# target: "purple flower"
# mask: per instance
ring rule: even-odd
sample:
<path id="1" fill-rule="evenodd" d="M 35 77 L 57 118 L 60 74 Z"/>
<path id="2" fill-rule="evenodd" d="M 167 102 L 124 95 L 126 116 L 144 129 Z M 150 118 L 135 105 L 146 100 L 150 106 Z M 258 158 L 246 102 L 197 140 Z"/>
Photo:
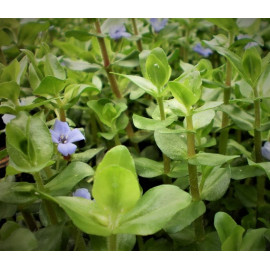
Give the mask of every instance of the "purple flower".
<path id="1" fill-rule="evenodd" d="M 76 197 L 81 197 L 86 199 L 91 200 L 91 196 L 89 192 L 86 188 L 81 188 L 77 189 L 75 190 L 77 191 L 73 192 L 73 196 Z"/>
<path id="2" fill-rule="evenodd" d="M 130 33 L 126 32 L 126 29 L 124 25 L 115 25 L 110 28 L 109 34 L 112 39 L 117 40 L 121 39 L 123 37 L 130 37 L 131 35 Z"/>
<path id="3" fill-rule="evenodd" d="M 50 130 L 52 137 L 53 142 L 58 144 L 58 150 L 62 155 L 66 156 L 70 155 L 74 153 L 77 147 L 73 142 L 79 141 L 81 140 L 85 140 L 85 138 L 81 132 L 77 129 L 75 129 L 71 130 L 67 123 L 62 121 L 56 120 L 54 126 L 54 130 L 50 129 Z"/>
<path id="4" fill-rule="evenodd" d="M 250 42 L 246 44 L 244 48 L 245 50 L 252 47 L 260 45 L 256 42 L 254 41 L 252 42 Z M 246 39 L 251 39 L 251 38 L 250 36 L 246 34 L 244 35 L 245 34 L 241 34 L 237 36 L 237 40 Z"/>
<path id="5" fill-rule="evenodd" d="M 16 118 L 16 116 L 11 114 L 4 114 L 2 117 L 2 119 L 5 125 L 9 123 L 12 119 Z"/>
<path id="6" fill-rule="evenodd" d="M 151 18 L 150 21 L 151 24 L 154 29 L 155 32 L 157 33 L 161 31 L 165 26 L 167 24 L 168 20 L 167 18 L 165 19 Z"/>
<path id="7" fill-rule="evenodd" d="M 201 43 L 197 43 L 193 48 L 193 52 L 194 51 L 201 55 L 205 57 L 209 57 L 213 52 L 211 49 L 202 47 Z"/>
<path id="8" fill-rule="evenodd" d="M 270 160 L 270 142 L 266 141 L 268 142 L 265 142 L 263 147 L 261 147 L 261 153 L 263 157 L 269 160 Z"/>

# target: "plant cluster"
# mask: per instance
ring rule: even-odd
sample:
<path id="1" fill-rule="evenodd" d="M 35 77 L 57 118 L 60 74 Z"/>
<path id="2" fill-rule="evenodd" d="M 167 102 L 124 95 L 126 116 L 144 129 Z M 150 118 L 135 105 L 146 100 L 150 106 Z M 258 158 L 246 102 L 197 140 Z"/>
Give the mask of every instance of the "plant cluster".
<path id="1" fill-rule="evenodd" d="M 253 251 L 270 249 L 270 192 L 269 188 L 270 168 L 270 53 L 270 21 L 266 19 L 153 19 L 0 19 L 0 112 L 2 116 L 0 161 L 0 250 L 94 250 L 146 251 L 155 250 L 178 251 L 185 250 L 214 251 Z"/>

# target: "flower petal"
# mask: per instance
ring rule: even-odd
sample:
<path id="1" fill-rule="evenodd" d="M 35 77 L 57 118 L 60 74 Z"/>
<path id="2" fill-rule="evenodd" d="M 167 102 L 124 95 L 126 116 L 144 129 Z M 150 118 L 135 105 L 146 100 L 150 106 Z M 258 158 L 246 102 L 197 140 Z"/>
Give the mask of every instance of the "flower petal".
<path id="1" fill-rule="evenodd" d="M 77 197 L 81 197 L 89 200 L 91 199 L 91 196 L 89 192 L 86 188 L 80 188 L 76 190 L 73 194 L 73 196 Z"/>
<path id="2" fill-rule="evenodd" d="M 69 124 L 68 126 L 67 122 L 64 122 L 57 120 L 56 119 L 53 130 L 59 135 L 59 137 L 62 135 L 68 135 L 68 134 L 70 131 Z"/>
<path id="3" fill-rule="evenodd" d="M 16 118 L 16 116 L 11 114 L 4 114 L 2 117 L 2 119 L 4 123 L 4 124 L 8 124 L 12 119 Z"/>
<path id="4" fill-rule="evenodd" d="M 77 147 L 75 144 L 69 143 L 64 144 L 60 143 L 58 144 L 58 148 L 57 148 L 60 153 L 65 156 L 66 156 L 70 155 L 74 153 Z"/>
<path id="5" fill-rule="evenodd" d="M 75 141 L 85 140 L 85 138 L 79 129 L 73 129 L 73 130 L 69 132 L 67 140 L 68 140 L 68 143 L 77 142 Z"/>
<path id="6" fill-rule="evenodd" d="M 59 143 L 59 137 L 58 133 L 57 133 L 53 130 L 51 129 L 49 130 L 52 136 L 52 141 L 55 143 Z"/>
<path id="7" fill-rule="evenodd" d="M 262 149 L 261 150 L 262 156 L 268 160 L 270 160 L 270 142 L 265 142 L 264 146 L 260 148 Z"/>

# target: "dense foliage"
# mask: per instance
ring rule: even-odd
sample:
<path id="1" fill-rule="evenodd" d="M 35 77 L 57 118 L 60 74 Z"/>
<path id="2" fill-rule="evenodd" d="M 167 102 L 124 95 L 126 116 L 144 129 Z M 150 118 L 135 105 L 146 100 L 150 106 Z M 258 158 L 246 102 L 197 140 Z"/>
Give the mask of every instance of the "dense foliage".
<path id="1" fill-rule="evenodd" d="M 0 250 L 141 250 L 202 250 L 207 251 L 270 250 L 270 194 L 269 187 L 270 167 L 270 53 L 270 24 L 268 19 L 0 19 L 0 112 L 2 117 L 0 162 Z"/>

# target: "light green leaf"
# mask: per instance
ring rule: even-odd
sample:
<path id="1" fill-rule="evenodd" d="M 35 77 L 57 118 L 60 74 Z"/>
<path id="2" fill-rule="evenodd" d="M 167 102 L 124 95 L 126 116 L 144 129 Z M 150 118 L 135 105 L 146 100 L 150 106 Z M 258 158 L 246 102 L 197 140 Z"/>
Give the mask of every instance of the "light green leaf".
<path id="1" fill-rule="evenodd" d="M 175 121 L 176 121 L 177 117 L 175 116 L 169 117 L 164 120 L 157 120 L 143 117 L 136 114 L 133 114 L 132 118 L 133 118 L 133 125 L 139 129 L 151 130 L 155 130 L 167 127 Z"/>
<path id="2" fill-rule="evenodd" d="M 10 100 L 15 104 L 19 103 L 18 102 L 18 100 L 20 93 L 20 88 L 18 84 L 14 81 L 8 81 L 10 82 L 6 82 L 0 83 L 0 98 L 2 98 Z"/>
<path id="3" fill-rule="evenodd" d="M 211 172 L 207 177 L 203 186 L 201 193 L 201 197 L 203 200 L 214 201 L 219 200 L 224 195 L 228 188 L 230 183 L 230 169 L 228 168 L 214 168 Z"/>
<path id="4" fill-rule="evenodd" d="M 63 90 L 66 84 L 66 81 L 62 80 L 52 76 L 47 76 L 42 80 L 40 84 L 33 92 L 35 95 L 46 96 L 44 97 L 52 96 L 56 97 L 60 92 L 62 90 Z"/>
<path id="5" fill-rule="evenodd" d="M 48 53 L 45 57 L 44 68 L 45 76 L 52 76 L 61 80 L 65 80 L 66 78 L 65 70 L 64 69 L 58 61 L 57 57 L 54 55 L 50 53 Z"/>
<path id="6" fill-rule="evenodd" d="M 164 172 L 163 163 L 146 158 L 142 157 L 138 158 L 136 158 L 134 159 L 137 172 L 139 176 L 147 178 L 151 178 L 156 177 L 163 174 Z"/>
<path id="7" fill-rule="evenodd" d="M 190 158 L 188 162 L 193 165 L 201 165 L 214 166 L 218 166 L 230 161 L 240 156 L 236 155 L 234 155 L 230 156 L 218 154 L 210 153 L 197 153 L 195 157 L 191 158 Z"/>
<path id="8" fill-rule="evenodd" d="M 147 235 L 155 233 L 161 229 L 177 212 L 186 207 L 190 204 L 191 198 L 189 194 L 183 191 L 176 186 L 168 185 L 161 185 L 148 190 L 138 202 L 134 208 L 126 214 L 122 216 L 119 223 L 119 227 L 115 231 L 115 233 L 127 233 L 141 235 Z"/>
<path id="9" fill-rule="evenodd" d="M 192 202 L 185 208 L 176 213 L 172 219 L 165 225 L 164 230 L 168 233 L 176 233 L 180 231 L 189 226 L 192 222 L 205 213 L 206 209 L 205 204 L 201 201 Z"/>
<path id="10" fill-rule="evenodd" d="M 47 184 L 45 186 L 46 190 L 53 196 L 66 195 L 71 191 L 73 187 L 79 183 L 80 181 L 86 177 L 89 177 L 94 175 L 94 170 L 88 165 L 84 163 L 80 162 L 72 162 L 62 171 Z"/>

